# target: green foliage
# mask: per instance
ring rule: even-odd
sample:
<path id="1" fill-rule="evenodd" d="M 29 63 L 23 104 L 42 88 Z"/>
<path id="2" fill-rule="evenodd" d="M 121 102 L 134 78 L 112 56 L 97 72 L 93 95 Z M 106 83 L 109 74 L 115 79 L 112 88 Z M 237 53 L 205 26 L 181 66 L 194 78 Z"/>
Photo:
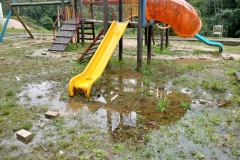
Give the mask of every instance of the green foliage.
<path id="1" fill-rule="evenodd" d="M 183 101 L 181 101 L 180 104 L 181 107 L 185 109 L 190 109 L 191 103 Z"/>
<path id="2" fill-rule="evenodd" d="M 152 49 L 155 53 L 160 54 L 167 55 L 171 55 L 172 54 L 169 47 L 167 49 L 164 45 L 162 52 L 159 45 L 152 45 Z"/>
<path id="3" fill-rule="evenodd" d="M 99 149 L 94 149 L 93 152 L 95 157 L 101 159 L 108 157 L 107 156 L 107 152 Z"/>
<path id="4" fill-rule="evenodd" d="M 164 112 L 170 104 L 169 103 L 166 99 L 161 98 L 158 102 L 157 107 L 156 105 L 156 110 L 159 111 Z"/>
<path id="5" fill-rule="evenodd" d="M 76 51 L 80 49 L 79 46 L 80 45 L 73 44 L 69 44 L 66 50 L 67 51 Z"/>
<path id="6" fill-rule="evenodd" d="M 20 128 L 27 130 L 28 130 L 33 126 L 31 122 L 24 122 L 22 123 Z"/>
<path id="7" fill-rule="evenodd" d="M 45 16 L 41 18 L 40 21 L 43 27 L 49 30 L 53 29 L 52 28 L 53 21 L 50 17 L 46 16 Z"/>

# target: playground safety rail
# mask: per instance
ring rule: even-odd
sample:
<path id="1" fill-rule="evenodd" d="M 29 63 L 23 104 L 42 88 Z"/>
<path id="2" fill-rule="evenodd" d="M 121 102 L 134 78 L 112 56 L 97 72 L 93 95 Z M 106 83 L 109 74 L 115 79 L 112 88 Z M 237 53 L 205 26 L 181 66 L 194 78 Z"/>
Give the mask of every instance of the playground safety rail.
<path id="1" fill-rule="evenodd" d="M 59 19 L 60 21 L 60 15 L 62 15 L 63 17 L 62 10 L 58 15 L 58 16 L 52 26 L 53 38 L 54 41 L 56 39 L 55 30 L 56 23 L 57 23 Z"/>

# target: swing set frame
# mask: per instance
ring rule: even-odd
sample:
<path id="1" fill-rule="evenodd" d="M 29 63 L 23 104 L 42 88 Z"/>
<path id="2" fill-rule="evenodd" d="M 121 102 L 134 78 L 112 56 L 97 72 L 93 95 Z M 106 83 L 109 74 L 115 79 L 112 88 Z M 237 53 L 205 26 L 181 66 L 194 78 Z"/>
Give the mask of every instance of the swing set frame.
<path id="1" fill-rule="evenodd" d="M 10 9 L 9 14 L 8 12 L 8 16 L 5 23 L 4 24 L 2 31 L 2 33 L 0 35 L 0 43 L 2 43 L 3 38 L 6 31 L 7 26 L 10 18 L 13 12 L 14 14 L 18 19 L 28 33 L 31 38 L 34 39 L 34 37 L 30 31 L 26 26 L 22 20 L 21 19 L 17 12 L 15 11 L 13 7 L 26 6 L 34 6 L 51 5 L 62 5 L 62 3 L 66 4 L 70 4 L 70 1 L 59 1 L 43 2 L 38 2 L 22 3 L 15 3 L 11 4 L 8 0 L 6 3 L 7 3 Z"/>

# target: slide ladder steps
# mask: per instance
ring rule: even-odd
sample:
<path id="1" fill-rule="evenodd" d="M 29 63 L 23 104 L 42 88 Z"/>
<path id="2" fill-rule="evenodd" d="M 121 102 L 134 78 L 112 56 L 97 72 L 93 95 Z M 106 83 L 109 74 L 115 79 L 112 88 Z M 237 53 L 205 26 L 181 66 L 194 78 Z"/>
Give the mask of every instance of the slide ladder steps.
<path id="1" fill-rule="evenodd" d="M 56 37 L 56 38 L 52 44 L 49 50 L 52 51 L 65 51 L 75 32 L 76 28 L 76 24 L 80 23 L 75 21 L 77 20 L 75 19 L 69 19 L 65 21 L 62 26 L 57 36 Z"/>
<path id="2" fill-rule="evenodd" d="M 78 60 L 79 62 L 85 59 L 88 59 L 92 57 L 97 49 L 99 45 L 104 37 L 103 34 L 103 30 L 100 31 L 100 32 L 89 46 L 81 56 Z"/>
<path id="3" fill-rule="evenodd" d="M 94 22 L 88 22 L 84 21 L 84 40 L 89 40 L 93 41 L 95 38 L 94 26 Z M 81 29 L 82 27 L 80 22 L 79 31 L 79 39 L 82 40 L 81 33 Z"/>

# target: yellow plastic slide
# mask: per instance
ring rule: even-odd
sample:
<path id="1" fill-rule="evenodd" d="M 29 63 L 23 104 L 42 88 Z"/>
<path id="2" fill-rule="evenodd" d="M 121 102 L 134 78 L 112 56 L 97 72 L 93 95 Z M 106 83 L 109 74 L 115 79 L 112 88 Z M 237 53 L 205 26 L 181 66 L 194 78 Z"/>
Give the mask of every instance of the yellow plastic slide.
<path id="1" fill-rule="evenodd" d="M 71 79 L 68 86 L 68 89 L 70 96 L 74 96 L 74 94 L 79 93 L 84 94 L 88 99 L 90 96 L 90 91 L 92 86 L 94 82 L 98 80 L 102 74 L 112 55 L 129 22 L 130 21 L 124 22 L 119 22 L 113 21 L 104 38 L 96 51 L 94 55 L 87 66 L 84 71 Z"/>

